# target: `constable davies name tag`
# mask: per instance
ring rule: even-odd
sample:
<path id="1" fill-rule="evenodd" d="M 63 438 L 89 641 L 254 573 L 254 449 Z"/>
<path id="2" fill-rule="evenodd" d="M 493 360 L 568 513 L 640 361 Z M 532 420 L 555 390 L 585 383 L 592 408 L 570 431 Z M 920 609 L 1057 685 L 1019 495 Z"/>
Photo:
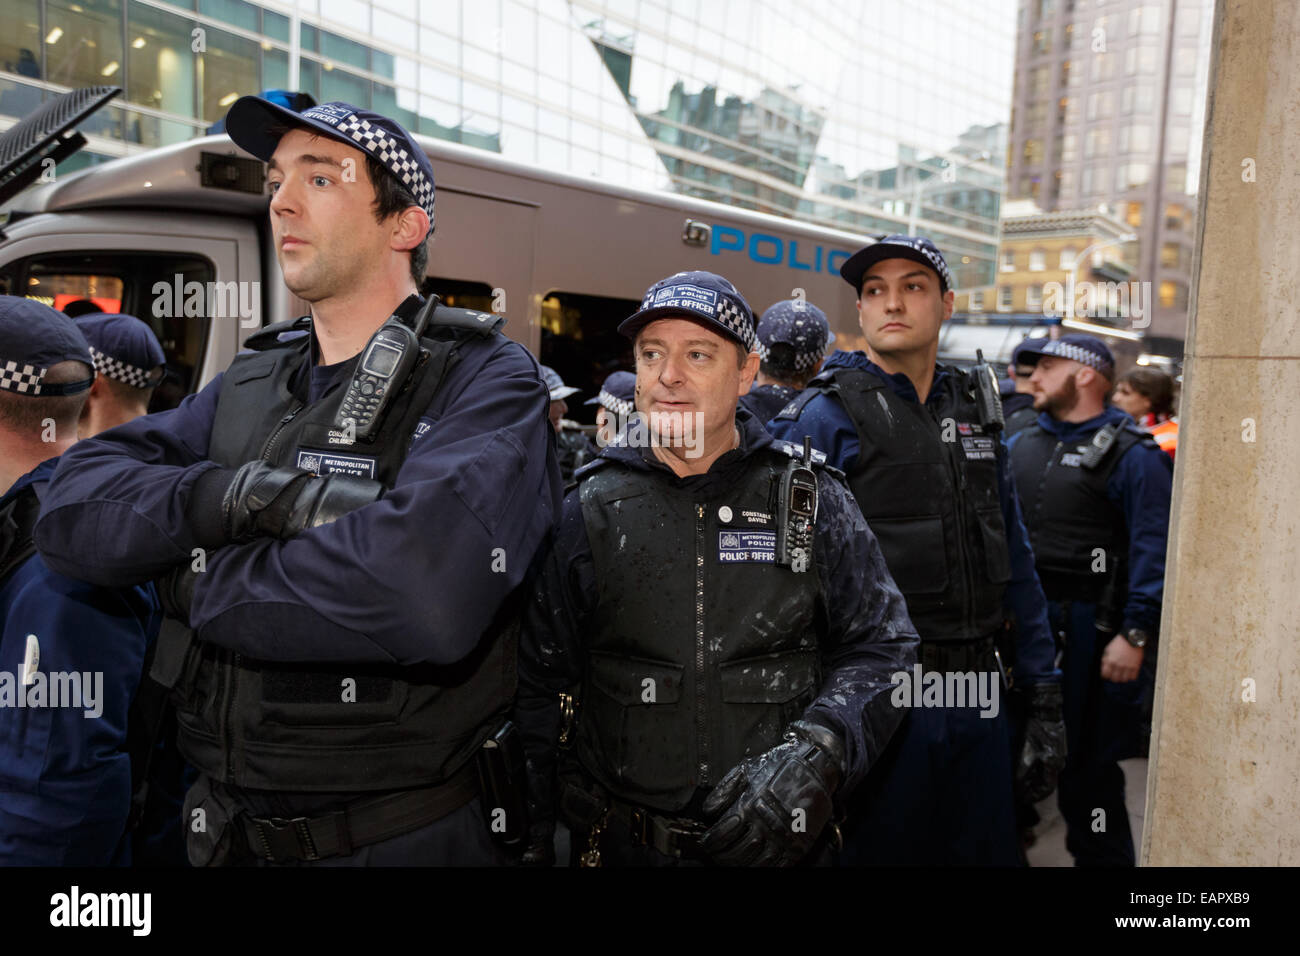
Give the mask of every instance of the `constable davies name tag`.
<path id="1" fill-rule="evenodd" d="M 375 479 L 376 459 L 363 456 L 352 456 L 320 451 L 299 450 L 297 460 L 297 467 L 310 471 L 321 476 L 335 473 L 370 479 Z"/>
<path id="2" fill-rule="evenodd" d="M 719 536 L 718 560 L 723 563 L 775 563 L 775 553 L 776 533 L 772 531 L 720 531 Z"/>

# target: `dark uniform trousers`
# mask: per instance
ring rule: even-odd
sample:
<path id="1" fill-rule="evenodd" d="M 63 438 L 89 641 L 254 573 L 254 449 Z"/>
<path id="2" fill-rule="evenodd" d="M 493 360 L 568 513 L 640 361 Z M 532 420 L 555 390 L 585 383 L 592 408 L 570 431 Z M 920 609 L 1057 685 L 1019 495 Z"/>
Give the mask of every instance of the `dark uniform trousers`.
<path id="1" fill-rule="evenodd" d="M 922 664 L 925 671 L 985 672 L 998 682 L 992 637 L 1003 625 L 1002 599 L 1012 572 L 997 484 L 997 436 L 985 431 L 964 374 L 955 368 L 935 383 L 939 398 L 927 406 L 898 397 L 878 376 L 861 369 L 838 368 L 817 377 L 776 419 L 797 420 L 814 393 L 834 390 L 858 433 L 860 450 L 847 480 L 879 543 L 922 641 Z M 854 796 L 847 821 L 842 865 L 1015 865 L 1017 861 L 1007 705 L 999 680 L 997 716 L 981 718 L 979 706 L 914 707 Z"/>

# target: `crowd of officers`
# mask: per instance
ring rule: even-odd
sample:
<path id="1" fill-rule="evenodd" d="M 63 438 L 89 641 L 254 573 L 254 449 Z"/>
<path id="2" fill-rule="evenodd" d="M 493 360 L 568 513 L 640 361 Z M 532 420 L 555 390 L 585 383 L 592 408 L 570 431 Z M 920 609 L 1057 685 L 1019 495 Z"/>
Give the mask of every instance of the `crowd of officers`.
<path id="1" fill-rule="evenodd" d="M 1145 753 L 1161 600 L 1173 454 L 1171 393 L 1145 369 L 1116 382 L 1115 360 L 1103 342 L 1080 334 L 1023 343 L 1001 388 L 988 365 L 938 365 L 939 326 L 953 313 L 952 274 L 928 238 L 888 235 L 844 262 L 867 350 L 826 352 L 833 340 L 824 312 L 801 298 L 774 304 L 758 319 L 732 283 L 711 272 L 682 272 L 657 281 L 618 330 L 632 342 L 635 370 L 612 373 L 599 391 L 595 442 L 563 422 L 571 387 L 500 332 L 501 318 L 447 307 L 417 294 L 433 226 L 433 169 L 407 132 L 391 119 L 338 102 L 296 111 L 248 96 L 232 105 L 225 127 L 238 145 L 269 163 L 271 230 L 286 283 L 313 314 L 258 331 L 225 373 L 173 410 L 143 415 L 164 360 L 148 326 L 128 316 L 66 316 L 31 300 L 0 296 L 0 612 L 0 863 L 36 865 L 552 865 L 565 833 L 571 865 L 1019 865 L 1037 804 L 1056 791 L 1078 865 L 1134 864 L 1120 760 Z M 103 674 L 102 714 L 37 699 L 48 674 Z"/>

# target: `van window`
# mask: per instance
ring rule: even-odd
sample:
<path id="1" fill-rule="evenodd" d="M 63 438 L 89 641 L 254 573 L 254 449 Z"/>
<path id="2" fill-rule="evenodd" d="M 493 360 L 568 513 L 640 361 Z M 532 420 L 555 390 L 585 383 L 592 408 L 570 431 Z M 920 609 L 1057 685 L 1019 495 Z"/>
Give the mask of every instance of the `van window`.
<path id="1" fill-rule="evenodd" d="M 449 306 L 483 312 L 493 312 L 493 289 L 485 283 L 460 280 L 442 277 L 431 276 L 426 278 L 420 286 L 420 294 L 425 297 L 432 293 L 439 296 L 441 302 Z"/>
<path id="2" fill-rule="evenodd" d="M 75 317 L 90 312 L 119 312 L 132 315 L 151 325 L 165 353 L 167 374 L 155 391 L 148 409 L 152 412 L 173 408 L 194 389 L 208 334 L 210 321 L 207 317 L 186 317 L 171 307 L 172 291 L 194 281 L 205 287 L 216 278 L 216 269 L 208 259 L 193 255 L 173 255 L 115 250 L 110 252 L 53 253 L 16 261 L 5 268 L 3 280 L 13 289 Z M 156 305 L 155 285 L 162 282 L 169 290 L 168 302 Z"/>
<path id="3" fill-rule="evenodd" d="M 564 417 L 585 424 L 594 424 L 596 406 L 582 404 L 596 395 L 605 378 L 613 371 L 634 369 L 631 343 L 617 332 L 617 325 L 640 308 L 639 300 L 595 296 L 552 290 L 544 296 L 541 305 L 541 362 L 553 368 L 567 384 L 582 391 L 567 400 L 568 410 Z"/>

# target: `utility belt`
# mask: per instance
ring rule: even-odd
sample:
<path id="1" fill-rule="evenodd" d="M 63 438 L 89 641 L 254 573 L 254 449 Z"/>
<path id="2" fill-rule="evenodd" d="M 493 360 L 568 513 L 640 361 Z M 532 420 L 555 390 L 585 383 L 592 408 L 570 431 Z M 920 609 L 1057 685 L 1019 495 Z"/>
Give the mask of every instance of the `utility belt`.
<path id="1" fill-rule="evenodd" d="M 243 812 L 236 819 L 250 853 L 270 862 L 311 861 L 349 855 L 356 849 L 408 833 L 441 819 L 463 806 L 479 794 L 479 783 L 474 762 L 470 762 L 444 783 L 434 787 L 356 800 L 337 810 L 313 817 L 258 817 Z"/>
<path id="2" fill-rule="evenodd" d="M 188 848 L 191 864 L 198 866 L 246 863 L 252 857 L 274 863 L 309 862 L 352 854 L 354 850 L 420 829 L 457 811 L 476 797 L 481 799 L 491 837 L 508 851 L 521 849 L 528 831 L 525 772 L 521 739 L 514 725 L 508 721 L 480 747 L 478 753 L 447 780 L 431 787 L 355 799 L 337 810 L 294 817 L 265 817 L 250 812 L 240 803 L 237 793 L 202 776 L 186 798 L 185 819 L 191 819 L 202 808 L 204 827 L 190 834 Z"/>
<path id="3" fill-rule="evenodd" d="M 593 781 L 566 775 L 560 779 L 559 808 L 561 817 L 577 839 L 581 833 L 587 833 L 587 850 L 579 855 L 579 866 L 592 867 L 601 866 L 600 837 L 605 830 L 615 827 L 627 833 L 632 847 L 649 846 L 668 857 L 705 861 L 707 857 L 698 842 L 708 828 L 704 823 L 688 818 L 668 815 L 618 799 Z"/>

